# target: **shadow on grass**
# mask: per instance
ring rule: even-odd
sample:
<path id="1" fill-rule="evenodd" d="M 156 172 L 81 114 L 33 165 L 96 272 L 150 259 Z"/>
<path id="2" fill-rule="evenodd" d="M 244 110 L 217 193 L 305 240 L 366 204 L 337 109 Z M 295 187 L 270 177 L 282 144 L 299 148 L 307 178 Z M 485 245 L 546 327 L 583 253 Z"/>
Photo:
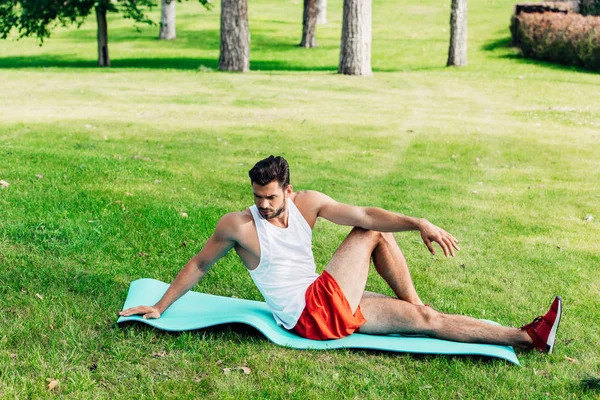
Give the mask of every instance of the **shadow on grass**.
<path id="1" fill-rule="evenodd" d="M 477 364 L 500 363 L 510 366 L 514 366 L 514 364 L 499 358 L 476 355 L 443 355 L 433 354 L 403 353 L 372 349 L 357 349 L 353 348 L 329 350 L 312 350 L 288 348 L 289 349 L 299 351 L 334 351 L 343 352 L 348 351 L 369 357 L 370 355 L 396 357 L 404 358 L 408 357 L 418 361 L 426 361 L 433 358 L 443 357 L 450 360 L 463 360 L 468 363 Z M 281 347 L 269 341 L 260 331 L 253 327 L 245 324 L 233 323 L 212 326 L 192 331 L 198 334 L 206 335 L 212 339 L 221 340 L 223 339 L 249 342 L 270 342 L 275 348 Z M 157 335 L 172 336 L 178 336 L 186 331 L 166 331 L 135 321 L 127 321 L 119 324 L 115 324 L 115 328 L 126 329 L 134 329 L 153 330 Z"/>
<path id="2" fill-rule="evenodd" d="M 175 58 L 135 58 L 115 59 L 111 60 L 111 68 L 160 69 L 195 70 L 205 68 L 217 70 L 218 66 L 218 60 L 210 58 L 192 58 L 179 57 Z M 68 68 L 97 69 L 103 71 L 108 69 L 98 67 L 96 61 L 69 58 L 57 56 L 30 56 L 28 57 L 8 57 L 0 58 L 0 69 L 43 68 Z M 251 70 L 260 71 L 326 71 L 337 72 L 337 65 L 325 66 L 295 65 L 290 63 L 272 60 L 274 61 L 251 61 Z"/>
<path id="3" fill-rule="evenodd" d="M 167 41 L 159 40 L 157 36 L 146 31 L 140 32 L 127 28 L 120 28 L 109 31 L 109 50 L 111 45 L 126 44 L 134 44 L 158 51 L 166 49 L 173 49 L 201 51 L 207 51 L 218 50 L 220 46 L 220 34 L 219 30 L 205 29 L 180 32 L 176 39 Z M 281 37 L 266 29 L 252 29 L 251 34 L 252 48 L 260 48 L 265 47 L 271 50 L 297 50 L 300 38 Z M 60 33 L 60 39 L 79 44 L 87 44 L 96 47 L 96 31 L 84 30 L 74 30 Z M 320 47 L 319 49 L 330 49 L 327 47 Z"/>
<path id="4" fill-rule="evenodd" d="M 363 352 L 367 354 L 381 355 L 385 355 L 399 357 L 407 357 L 419 361 L 425 361 L 442 357 L 448 360 L 463 360 L 472 364 L 497 363 L 505 364 L 507 366 L 517 366 L 514 364 L 501 358 L 471 354 L 433 354 L 411 353 L 392 352 L 372 349 L 348 349 L 359 353 Z"/>
<path id="5" fill-rule="evenodd" d="M 164 57 L 162 58 L 128 58 L 111 60 L 111 68 L 157 69 L 192 70 L 218 70 L 218 58 L 208 58 Z M 0 58 L 0 69 L 48 68 L 67 68 L 96 69 L 100 71 L 106 71 L 111 69 L 99 68 L 95 60 L 89 60 L 75 59 L 62 56 L 46 56 L 6 57 Z M 337 73 L 338 65 L 301 65 L 278 60 L 256 60 L 250 62 L 250 71 L 309 71 Z M 395 72 L 440 69 L 437 67 L 409 68 L 396 68 L 374 67 L 373 72 Z"/>
<path id="6" fill-rule="evenodd" d="M 231 340 L 232 336 L 239 340 L 256 341 L 264 341 L 271 342 L 259 330 L 247 324 L 235 323 L 216 325 L 190 331 L 202 335 L 210 336 L 214 339 L 223 338 Z M 158 335 L 171 336 L 177 336 L 189 331 L 172 331 L 162 330 L 138 321 L 126 321 L 118 324 L 115 322 L 113 327 L 123 329 L 133 329 L 150 330 L 154 332 Z"/>
<path id="7" fill-rule="evenodd" d="M 553 70 L 562 71 L 566 71 L 597 74 L 599 72 L 581 67 L 542 60 L 528 58 L 518 53 L 514 54 L 499 54 L 496 58 L 503 59 L 507 59 L 515 61 L 516 63 L 540 66 L 546 67 Z M 511 49 L 518 50 L 518 48 L 512 45 L 512 38 L 508 36 L 502 38 L 489 41 L 482 45 L 481 49 L 485 51 L 491 52 L 502 49 L 507 50 Z"/>
<path id="8" fill-rule="evenodd" d="M 600 374 L 589 374 L 583 378 L 576 384 L 572 385 L 575 388 L 581 388 L 586 393 L 592 394 L 596 394 L 596 395 L 600 394 Z"/>
<path id="9" fill-rule="evenodd" d="M 499 38 L 501 39 L 492 40 L 487 42 L 481 46 L 481 49 L 485 51 L 494 51 L 500 49 L 508 49 L 512 47 L 512 39 L 509 35 L 509 37 Z"/>
<path id="10" fill-rule="evenodd" d="M 218 54 L 214 58 L 177 56 L 171 57 L 165 56 L 164 51 L 178 51 L 178 55 L 187 50 L 202 51 L 206 54 L 217 54 L 220 44 L 220 34 L 218 30 L 210 29 L 195 31 L 187 31 L 180 35 L 175 40 L 166 42 L 157 39 L 156 35 L 146 32 L 136 33 L 130 28 L 118 28 L 110 31 L 109 44 L 128 43 L 145 50 L 144 55 L 153 53 L 160 54 L 155 57 L 132 57 L 111 59 L 111 68 L 194 70 L 218 69 Z M 338 44 L 321 45 L 314 49 L 303 49 L 298 46 L 299 38 L 283 37 L 274 34 L 273 30 L 253 29 L 251 35 L 252 41 L 250 71 L 289 71 L 308 72 L 308 71 L 337 73 L 339 48 Z M 98 67 L 96 59 L 78 59 L 76 54 L 39 54 L 24 56 L 9 56 L 0 58 L 0 69 L 47 68 L 73 68 L 107 70 Z M 96 32 L 91 30 L 74 30 L 60 34 L 60 38 L 75 43 L 88 46 L 95 46 Z M 408 72 L 440 69 L 436 66 L 393 66 L 373 66 L 373 72 Z M 277 59 L 267 60 L 274 55 Z"/>
<path id="11" fill-rule="evenodd" d="M 574 72 L 584 73 L 591 74 L 597 74 L 600 72 L 596 71 L 577 66 L 569 65 L 562 64 L 548 61 L 529 58 L 519 54 L 505 54 L 497 57 L 503 59 L 509 59 L 521 64 L 534 65 L 548 68 L 549 69 L 557 71 Z"/>

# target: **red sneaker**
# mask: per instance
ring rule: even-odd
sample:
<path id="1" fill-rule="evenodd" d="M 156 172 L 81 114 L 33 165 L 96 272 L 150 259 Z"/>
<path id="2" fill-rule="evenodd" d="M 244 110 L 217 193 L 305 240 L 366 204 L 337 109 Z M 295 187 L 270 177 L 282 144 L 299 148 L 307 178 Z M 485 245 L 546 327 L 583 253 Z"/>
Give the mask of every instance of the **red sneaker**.
<path id="1" fill-rule="evenodd" d="M 548 312 L 543 316 L 537 317 L 533 322 L 522 327 L 520 329 L 526 331 L 533 341 L 533 348 L 537 349 L 542 352 L 552 353 L 555 342 L 557 330 L 560 322 L 562 310 L 562 300 L 560 296 L 556 296 Z"/>

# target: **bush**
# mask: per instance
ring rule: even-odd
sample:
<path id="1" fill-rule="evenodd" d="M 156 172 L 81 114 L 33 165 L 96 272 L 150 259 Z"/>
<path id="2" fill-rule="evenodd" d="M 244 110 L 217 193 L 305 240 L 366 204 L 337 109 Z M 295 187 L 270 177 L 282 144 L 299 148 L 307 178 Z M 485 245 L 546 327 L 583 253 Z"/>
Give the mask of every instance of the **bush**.
<path id="1" fill-rule="evenodd" d="M 577 14 L 547 13 L 522 13 L 518 15 L 517 41 L 525 57 L 556 62 L 568 65 L 574 65 L 596 70 L 600 70 L 600 17 L 584 16 Z"/>
<path id="2" fill-rule="evenodd" d="M 547 12 L 568 13 L 577 11 L 578 9 L 574 8 L 574 4 L 579 4 L 572 1 L 544 1 L 542 2 L 533 2 L 519 3 L 515 4 L 515 13 L 512 15 L 511 20 L 510 28 L 513 46 L 519 46 L 518 33 L 519 21 L 518 16 L 522 13 L 543 13 Z M 579 0 L 579 2 L 584 1 L 600 1 L 600 0 Z"/>

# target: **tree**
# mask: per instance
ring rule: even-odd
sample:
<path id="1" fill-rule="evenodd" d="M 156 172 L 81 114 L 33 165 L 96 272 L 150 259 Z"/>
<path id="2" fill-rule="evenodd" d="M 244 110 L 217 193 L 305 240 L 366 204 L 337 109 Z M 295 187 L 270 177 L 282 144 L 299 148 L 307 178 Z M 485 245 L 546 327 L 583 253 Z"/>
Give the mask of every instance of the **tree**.
<path id="1" fill-rule="evenodd" d="M 307 48 L 312 48 L 317 47 L 316 38 L 317 7 L 317 0 L 304 0 L 303 17 L 303 29 L 301 42 L 299 46 Z"/>
<path id="2" fill-rule="evenodd" d="M 316 23 L 319 24 L 326 24 L 327 22 L 327 0 L 317 0 L 316 2 L 317 14 L 317 19 Z"/>
<path id="3" fill-rule="evenodd" d="M 159 39 L 164 40 L 171 40 L 176 38 L 176 6 L 175 8 L 176 2 L 175 0 L 162 0 L 161 19 L 160 26 Z"/>
<path id="4" fill-rule="evenodd" d="M 18 38 L 33 36 L 37 37 L 42 45 L 44 38 L 50 37 L 51 30 L 57 25 L 66 26 L 74 24 L 79 28 L 91 11 L 95 11 L 98 29 L 98 65 L 103 66 L 110 66 L 110 60 L 108 50 L 108 32 L 106 18 L 107 12 L 121 12 L 124 18 L 129 18 L 138 23 L 153 23 L 146 16 L 145 11 L 151 9 L 155 2 L 151 0 L 66 0 L 1 0 L 0 5 L 0 39 L 6 39 L 14 28 L 18 31 Z"/>
<path id="5" fill-rule="evenodd" d="M 450 31 L 451 33 L 447 66 L 467 66 L 467 0 L 452 0 L 452 8 L 450 22 Z"/>
<path id="6" fill-rule="evenodd" d="M 108 50 L 108 30 L 106 17 L 107 9 L 101 5 L 95 7 L 95 10 L 97 22 L 97 33 L 98 55 L 98 66 L 110 66 L 110 60 Z"/>
<path id="7" fill-rule="evenodd" d="M 177 0 L 161 0 L 162 5 L 161 10 L 161 18 L 159 36 L 159 40 L 171 40 L 176 38 L 176 4 Z M 212 9 L 212 3 L 210 3 L 210 0 L 199 0 L 200 3 L 208 10 Z"/>
<path id="8" fill-rule="evenodd" d="M 219 70 L 243 72 L 249 71 L 250 39 L 250 35 L 248 23 L 248 13 L 247 0 L 222 0 L 221 5 L 221 35 L 219 65 Z"/>
<path id="9" fill-rule="evenodd" d="M 342 32 L 339 67 L 338 72 L 342 74 L 353 75 L 372 75 L 371 64 L 371 37 L 372 15 L 371 17 L 372 4 L 372 0 L 344 0 Z"/>

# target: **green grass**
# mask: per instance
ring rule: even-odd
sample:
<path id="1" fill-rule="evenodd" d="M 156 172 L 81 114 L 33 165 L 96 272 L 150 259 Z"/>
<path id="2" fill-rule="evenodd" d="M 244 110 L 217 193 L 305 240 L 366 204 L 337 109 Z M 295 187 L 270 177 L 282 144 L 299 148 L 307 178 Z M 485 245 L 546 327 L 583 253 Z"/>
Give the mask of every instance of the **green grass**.
<path id="1" fill-rule="evenodd" d="M 71 398 L 481 398 L 595 398 L 600 392 L 580 381 L 599 372 L 600 228 L 600 76 L 585 71 L 522 59 L 508 44 L 510 1 L 480 1 L 470 4 L 469 68 L 445 69 L 449 5 L 429 0 L 403 6 L 388 0 L 374 4 L 373 78 L 336 76 L 341 20 L 341 1 L 330 1 L 329 25 L 317 27 L 318 49 L 299 49 L 302 3 L 259 0 L 250 4 L 251 74 L 217 73 L 219 11 L 208 12 L 195 3 L 178 4 L 178 40 L 169 43 L 156 40 L 158 28 L 143 27 L 140 34 L 118 16 L 109 21 L 111 69 L 96 69 L 95 29 L 92 19 L 80 29 L 61 29 L 40 48 L 34 40 L 0 42 L 0 178 L 11 184 L 0 192 L 0 398 L 66 397 Z M 363 351 L 301 352 L 274 346 L 254 330 L 237 325 L 171 335 L 141 326 L 116 327 L 115 322 L 130 281 L 144 276 L 169 281 L 201 247 L 222 214 L 247 207 L 252 202 L 247 173 L 254 162 L 270 154 L 282 154 L 290 161 L 294 188 L 321 190 L 343 202 L 380 207 L 427 218 L 460 238 L 462 251 L 454 260 L 430 256 L 415 233 L 397 234 L 423 300 L 446 312 L 458 312 L 518 327 L 544 311 L 554 294 L 562 294 L 566 308 L 554 355 L 520 352 L 521 369 L 501 361 L 466 357 L 426 357 Z M 194 289 L 220 295 L 261 299 L 239 260 L 230 253 Z M 322 221 L 314 231 L 314 254 L 322 269 L 348 230 Z M 391 293 L 373 272 L 367 289 Z M 223 367 L 250 366 L 251 374 L 223 374 Z M 49 394 L 46 378 L 59 379 L 60 385 Z"/>

